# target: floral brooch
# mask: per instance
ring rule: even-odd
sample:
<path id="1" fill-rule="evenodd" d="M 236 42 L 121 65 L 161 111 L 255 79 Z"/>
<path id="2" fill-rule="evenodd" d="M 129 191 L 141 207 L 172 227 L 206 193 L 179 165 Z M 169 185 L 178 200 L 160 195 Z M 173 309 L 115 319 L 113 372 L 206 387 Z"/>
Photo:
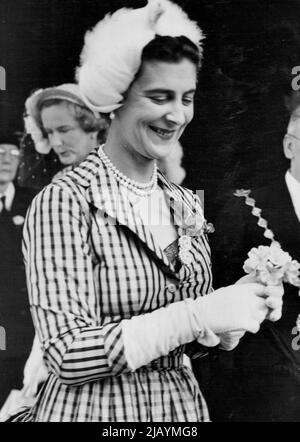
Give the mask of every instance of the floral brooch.
<path id="1" fill-rule="evenodd" d="M 214 233 L 214 228 L 211 223 L 207 223 L 201 211 L 196 213 L 189 214 L 184 218 L 182 223 L 178 229 L 179 237 L 178 241 L 179 251 L 178 256 L 183 265 L 188 265 L 192 264 L 193 256 L 191 252 L 192 240 L 193 237 L 198 237 L 205 233 Z"/>

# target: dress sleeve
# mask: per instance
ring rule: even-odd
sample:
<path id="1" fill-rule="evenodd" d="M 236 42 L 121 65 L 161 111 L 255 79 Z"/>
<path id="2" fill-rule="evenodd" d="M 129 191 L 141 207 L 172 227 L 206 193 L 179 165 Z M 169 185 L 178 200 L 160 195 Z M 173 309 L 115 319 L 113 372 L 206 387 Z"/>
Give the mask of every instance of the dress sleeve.
<path id="1" fill-rule="evenodd" d="M 24 253 L 31 310 L 36 329 L 44 352 L 44 356 L 49 370 L 55 373 L 63 384 L 78 385 L 101 378 L 135 370 L 189 342 L 212 334 L 202 319 L 201 303 L 197 306 L 193 299 L 186 299 L 147 313 L 113 323 L 102 324 L 99 303 L 99 294 L 95 291 L 92 257 L 89 238 L 90 232 L 89 209 L 85 200 L 72 193 L 70 189 L 64 189 L 61 183 L 53 183 L 36 197 L 27 216 L 24 228 Z"/>
<path id="2" fill-rule="evenodd" d="M 91 252 L 88 239 L 89 231 L 88 221 L 76 197 L 58 185 L 53 184 L 44 189 L 35 199 L 27 216 L 24 228 L 24 239 L 23 248 L 31 310 L 36 329 L 41 343 L 48 368 L 56 373 L 64 384 L 81 384 L 102 377 L 116 374 L 128 369 L 124 353 L 120 323 L 111 323 L 104 326 L 100 324 L 99 299 L 95 292 Z"/>

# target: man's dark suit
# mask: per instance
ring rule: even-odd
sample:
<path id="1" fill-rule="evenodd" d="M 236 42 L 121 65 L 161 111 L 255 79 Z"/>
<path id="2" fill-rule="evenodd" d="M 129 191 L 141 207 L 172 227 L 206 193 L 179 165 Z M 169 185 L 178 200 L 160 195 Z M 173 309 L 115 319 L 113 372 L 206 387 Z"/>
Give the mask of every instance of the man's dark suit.
<path id="1" fill-rule="evenodd" d="M 256 335 L 247 333 L 234 352 L 227 353 L 223 352 L 215 360 L 208 398 L 214 417 L 218 420 L 249 421 L 300 421 L 300 348 L 295 327 L 297 317 L 300 312 L 300 304 L 299 289 L 285 284 L 282 318 L 277 322 L 265 321 Z M 251 214 L 252 207 L 246 205 L 244 198 L 232 197 L 216 223 L 216 232 L 211 239 L 213 270 L 215 279 L 214 288 L 234 284 L 244 273 L 242 268 L 250 248 L 262 245 L 270 245 L 270 241 L 263 236 L 264 230 L 257 225 L 258 218 Z M 300 223 L 294 210 L 284 177 L 281 179 L 263 188 L 253 191 L 251 195 L 262 212 L 261 216 L 267 220 L 269 228 L 274 232 L 275 238 L 292 257 L 300 262 Z"/>
<path id="2" fill-rule="evenodd" d="M 0 326 L 4 328 L 6 333 L 6 350 L 0 349 L 0 408 L 12 388 L 20 388 L 22 384 L 23 372 L 24 364 L 30 352 L 34 334 L 28 303 L 24 268 L 21 248 L 23 221 L 30 203 L 36 192 L 30 189 L 20 188 L 16 188 L 14 199 L 10 211 L 4 212 L 0 215 Z M 3 348 L 3 343 L 0 348 Z M 3 332 L 1 336 L 3 339 Z"/>

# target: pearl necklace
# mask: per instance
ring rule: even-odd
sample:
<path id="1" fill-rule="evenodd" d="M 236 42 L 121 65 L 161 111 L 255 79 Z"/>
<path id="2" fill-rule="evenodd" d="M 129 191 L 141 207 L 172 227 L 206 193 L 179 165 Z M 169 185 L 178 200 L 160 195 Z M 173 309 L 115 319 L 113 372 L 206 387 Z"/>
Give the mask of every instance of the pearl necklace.
<path id="1" fill-rule="evenodd" d="M 137 195 L 141 197 L 149 196 L 156 190 L 158 178 L 157 165 L 158 164 L 154 163 L 154 167 L 151 179 L 148 183 L 141 183 L 134 180 L 128 177 L 116 168 L 104 151 L 103 149 L 104 145 L 99 146 L 99 154 L 100 158 L 108 169 L 113 173 L 118 182 Z"/>

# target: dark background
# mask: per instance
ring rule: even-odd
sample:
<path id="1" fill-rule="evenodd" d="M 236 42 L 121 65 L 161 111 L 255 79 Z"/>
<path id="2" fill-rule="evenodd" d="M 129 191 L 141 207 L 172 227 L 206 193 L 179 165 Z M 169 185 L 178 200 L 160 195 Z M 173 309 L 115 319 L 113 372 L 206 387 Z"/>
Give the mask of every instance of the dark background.
<path id="1" fill-rule="evenodd" d="M 185 149 L 185 166 L 188 172 L 185 185 L 192 188 L 205 190 L 205 207 L 208 217 L 213 217 L 222 195 L 230 188 L 258 186 L 275 178 L 288 166 L 282 154 L 282 141 L 291 108 L 298 99 L 291 85 L 291 71 L 293 66 L 300 65 L 300 0 L 178 0 L 193 20 L 197 20 L 205 34 L 203 67 L 199 79 L 199 88 L 196 99 L 194 119 L 182 138 Z M 5 67 L 7 78 L 6 91 L 0 91 L 0 126 L 22 131 L 23 103 L 33 89 L 74 81 L 74 69 L 77 65 L 85 31 L 92 26 L 108 12 L 123 6 L 139 7 L 145 5 L 146 1 L 96 0 L 0 0 L 0 66 Z"/>

